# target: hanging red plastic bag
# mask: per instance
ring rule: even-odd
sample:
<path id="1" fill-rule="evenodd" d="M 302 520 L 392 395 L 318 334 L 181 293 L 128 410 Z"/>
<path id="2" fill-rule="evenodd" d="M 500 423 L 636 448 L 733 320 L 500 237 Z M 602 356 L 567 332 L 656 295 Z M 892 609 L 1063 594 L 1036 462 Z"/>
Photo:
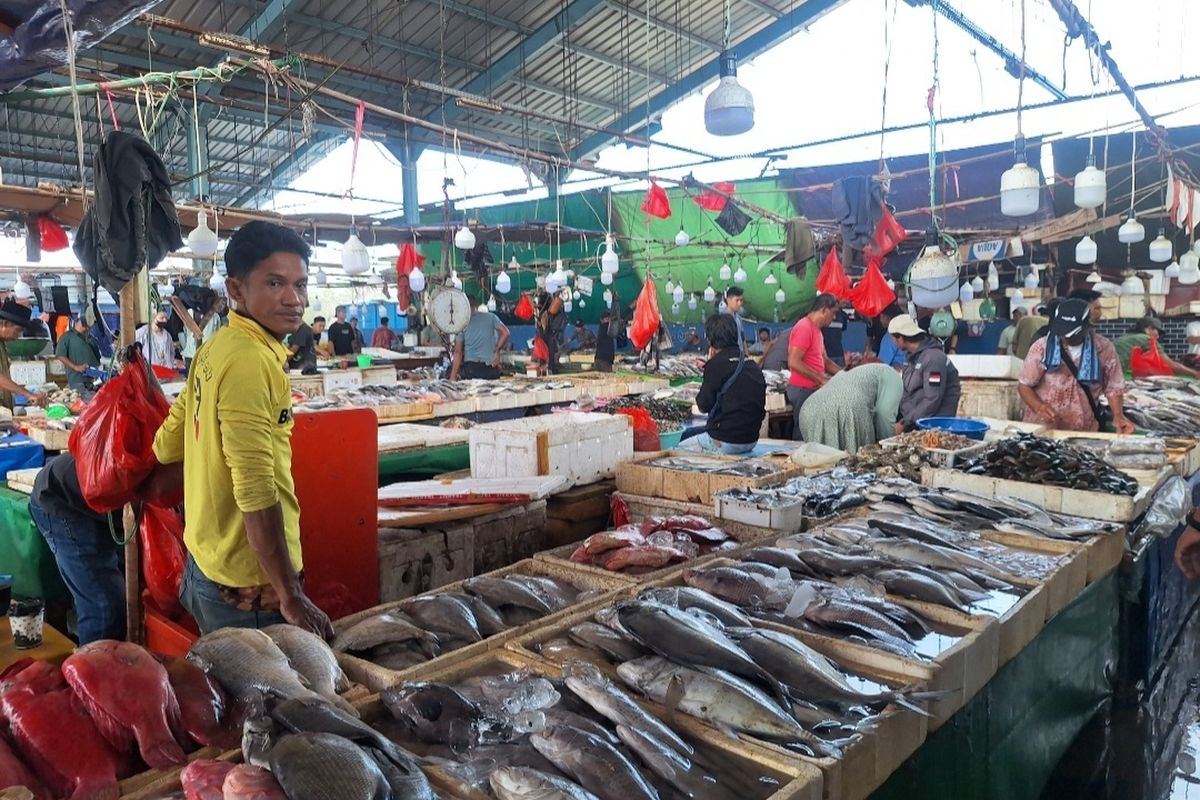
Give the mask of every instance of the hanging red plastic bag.
<path id="1" fill-rule="evenodd" d="M 548 346 L 545 341 L 541 336 L 535 336 L 532 356 L 534 359 L 543 363 L 548 363 L 550 359 L 550 355 Z"/>
<path id="2" fill-rule="evenodd" d="M 669 218 L 672 212 L 669 199 L 665 190 L 656 183 L 652 181 L 641 208 L 646 214 L 663 219 Z"/>
<path id="3" fill-rule="evenodd" d="M 397 275 L 406 276 L 417 266 L 423 267 L 425 263 L 425 257 L 417 252 L 413 244 L 409 243 L 405 243 L 401 248 L 396 263 Z"/>
<path id="4" fill-rule="evenodd" d="M 716 192 L 708 191 L 696 196 L 693 201 L 703 209 L 713 212 L 721 212 L 725 207 L 729 197 L 735 193 L 735 184 L 730 182 L 720 182 L 712 185 Z"/>
<path id="5" fill-rule="evenodd" d="M 661 321 L 661 315 L 658 308 L 656 287 L 652 279 L 647 277 L 644 282 L 643 289 L 636 303 L 629 334 L 630 339 L 635 349 L 639 351 L 646 347 L 652 337 L 656 335 Z"/>
<path id="6" fill-rule="evenodd" d="M 639 452 L 652 452 L 660 450 L 660 432 L 658 426 L 645 409 L 638 407 L 620 408 L 617 413 L 629 416 L 633 423 L 633 435 L 634 451 Z"/>
<path id="7" fill-rule="evenodd" d="M 1149 350 L 1144 350 L 1140 345 L 1133 347 L 1130 361 L 1133 377 L 1166 376 L 1173 375 L 1174 371 L 1166 362 L 1158 348 L 1157 340 L 1151 338 Z"/>
<path id="8" fill-rule="evenodd" d="M 535 309 L 527 294 L 523 292 L 520 300 L 514 309 L 513 314 L 518 318 L 525 321 L 531 320 L 535 315 Z"/>
<path id="9" fill-rule="evenodd" d="M 861 280 L 850 290 L 849 298 L 856 311 L 864 317 L 875 317 L 896 299 L 896 294 L 887 284 L 886 280 L 880 269 L 880 260 L 873 259 L 869 262 L 866 272 Z"/>
<path id="10" fill-rule="evenodd" d="M 56 252 L 67 248 L 69 243 L 66 231 L 51 219 L 45 216 L 39 216 L 38 221 L 41 249 L 46 252 Z"/>
<path id="11" fill-rule="evenodd" d="M 145 585 L 155 603 L 164 613 L 173 618 L 179 616 L 183 611 L 178 601 L 185 560 L 183 538 L 184 522 L 175 509 L 163 509 L 145 504 L 142 514 L 139 539 L 142 573 Z"/>
<path id="12" fill-rule="evenodd" d="M 839 299 L 848 299 L 851 288 L 851 282 L 843 268 L 836 247 L 832 247 L 823 262 L 822 267 L 815 284 L 818 292 L 830 294 Z"/>
<path id="13" fill-rule="evenodd" d="M 863 249 L 864 256 L 868 262 L 876 259 L 881 260 L 893 251 L 907 236 L 907 231 L 896 219 L 885 205 L 871 240 Z"/>
<path id="14" fill-rule="evenodd" d="M 136 351 L 122 372 L 105 383 L 81 416 L 69 439 L 69 450 L 76 460 L 81 493 L 91 508 L 99 513 L 116 510 L 134 499 L 138 489 L 158 464 L 152 450 L 154 436 L 171 408 L 159 389 L 150 385 L 144 359 Z"/>

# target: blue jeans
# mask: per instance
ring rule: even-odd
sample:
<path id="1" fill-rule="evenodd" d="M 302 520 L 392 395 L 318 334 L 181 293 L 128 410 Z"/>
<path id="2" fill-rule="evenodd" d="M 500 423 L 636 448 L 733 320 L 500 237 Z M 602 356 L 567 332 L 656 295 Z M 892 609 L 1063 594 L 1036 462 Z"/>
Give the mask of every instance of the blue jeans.
<path id="1" fill-rule="evenodd" d="M 703 433 L 695 438 L 695 442 L 701 449 L 711 452 L 719 452 L 726 455 L 742 455 L 752 452 L 757 445 L 757 442 L 740 444 L 730 443 L 722 443 L 712 439 L 707 433 Z"/>
<path id="2" fill-rule="evenodd" d="M 73 599 L 77 618 L 77 634 L 81 645 L 101 639 L 125 639 L 126 633 L 123 551 L 113 538 L 106 522 L 81 516 L 52 516 L 46 513 L 35 500 L 30 499 L 30 514 L 54 556 L 58 569 Z"/>
<path id="3" fill-rule="evenodd" d="M 195 562 L 192 556 L 188 553 L 180 591 L 180 602 L 195 620 L 202 634 L 226 627 L 260 628 L 286 621 L 279 612 L 259 611 L 242 611 L 225 601 L 220 586 L 205 576 Z"/>

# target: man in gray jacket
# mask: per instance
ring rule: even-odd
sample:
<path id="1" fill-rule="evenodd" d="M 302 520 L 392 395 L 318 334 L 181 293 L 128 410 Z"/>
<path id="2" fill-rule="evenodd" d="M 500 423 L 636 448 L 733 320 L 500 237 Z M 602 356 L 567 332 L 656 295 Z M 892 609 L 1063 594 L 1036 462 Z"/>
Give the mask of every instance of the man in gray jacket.
<path id="1" fill-rule="evenodd" d="M 909 355 L 902 374 L 903 392 L 899 410 L 900 419 L 896 426 L 897 434 L 916 429 L 917 420 L 927 417 L 956 417 L 961 391 L 960 379 L 956 368 L 950 361 L 938 339 L 925 333 L 910 315 L 904 314 L 891 319 L 887 332 L 895 337 L 898 347 Z"/>

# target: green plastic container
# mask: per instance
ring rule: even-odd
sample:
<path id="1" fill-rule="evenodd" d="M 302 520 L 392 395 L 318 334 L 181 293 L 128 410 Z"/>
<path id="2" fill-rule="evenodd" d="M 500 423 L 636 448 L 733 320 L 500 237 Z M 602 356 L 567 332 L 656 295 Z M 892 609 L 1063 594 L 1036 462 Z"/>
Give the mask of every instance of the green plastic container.
<path id="1" fill-rule="evenodd" d="M 372 357 L 368 355 L 361 354 L 357 356 L 357 364 L 359 368 L 369 368 L 372 364 Z"/>
<path id="2" fill-rule="evenodd" d="M 669 450 L 675 448 L 680 444 L 682 436 L 685 431 L 684 427 L 672 432 L 660 433 L 660 448 L 663 450 Z"/>

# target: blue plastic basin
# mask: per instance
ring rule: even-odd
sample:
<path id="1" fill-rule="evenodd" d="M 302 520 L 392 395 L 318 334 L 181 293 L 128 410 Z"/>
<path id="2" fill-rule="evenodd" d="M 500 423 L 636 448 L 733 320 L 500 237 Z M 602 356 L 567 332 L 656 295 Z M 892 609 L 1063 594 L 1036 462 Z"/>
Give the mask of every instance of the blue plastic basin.
<path id="1" fill-rule="evenodd" d="M 917 420 L 917 429 L 922 430 L 943 430 L 977 440 L 982 441 L 990 427 L 987 423 L 969 418 L 945 417 L 930 417 Z"/>

